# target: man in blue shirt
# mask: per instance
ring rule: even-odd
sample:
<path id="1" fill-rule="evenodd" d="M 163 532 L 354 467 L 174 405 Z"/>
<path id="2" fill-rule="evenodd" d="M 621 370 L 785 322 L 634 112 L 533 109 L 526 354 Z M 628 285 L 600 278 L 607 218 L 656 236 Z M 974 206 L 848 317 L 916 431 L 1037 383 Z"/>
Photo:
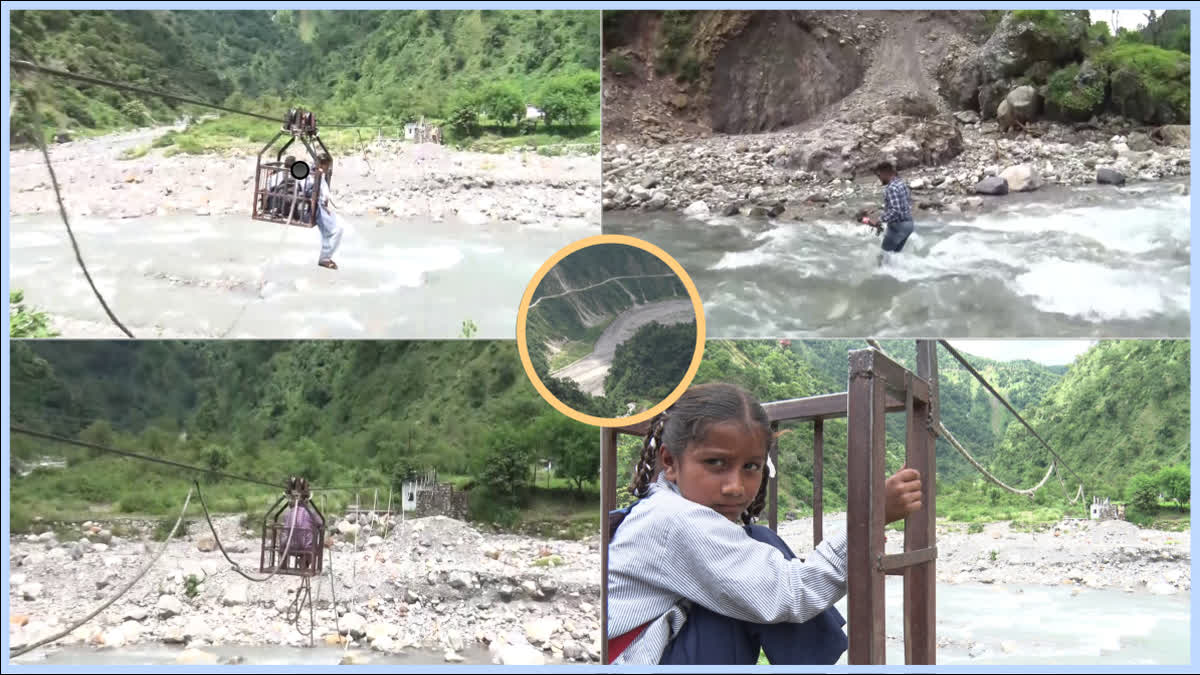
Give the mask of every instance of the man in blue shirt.
<path id="1" fill-rule="evenodd" d="M 880 219 L 867 219 L 867 224 L 877 228 L 886 225 L 882 246 L 883 251 L 888 252 L 899 253 L 914 230 L 914 225 L 912 217 L 911 193 L 906 183 L 899 176 L 892 162 L 884 160 L 877 164 L 874 172 L 884 186 L 884 210 Z"/>

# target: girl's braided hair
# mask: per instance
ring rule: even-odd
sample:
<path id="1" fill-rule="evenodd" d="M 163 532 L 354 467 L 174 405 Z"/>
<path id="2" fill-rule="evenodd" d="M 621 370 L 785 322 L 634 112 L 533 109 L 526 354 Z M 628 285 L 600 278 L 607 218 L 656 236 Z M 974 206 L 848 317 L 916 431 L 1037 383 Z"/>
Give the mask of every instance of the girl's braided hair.
<path id="1" fill-rule="evenodd" d="M 639 498 L 646 497 L 657 476 L 656 466 L 660 448 L 664 444 L 674 457 L 679 458 L 692 443 L 702 440 L 711 426 L 729 421 L 742 422 L 752 429 L 760 429 L 768 440 L 768 454 L 774 450 L 775 434 L 765 410 L 750 393 L 738 386 L 724 383 L 712 383 L 692 387 L 672 406 L 651 421 L 630 489 L 633 495 Z M 752 524 L 764 508 L 768 481 L 764 475 L 755 498 L 742 515 L 743 524 Z"/>

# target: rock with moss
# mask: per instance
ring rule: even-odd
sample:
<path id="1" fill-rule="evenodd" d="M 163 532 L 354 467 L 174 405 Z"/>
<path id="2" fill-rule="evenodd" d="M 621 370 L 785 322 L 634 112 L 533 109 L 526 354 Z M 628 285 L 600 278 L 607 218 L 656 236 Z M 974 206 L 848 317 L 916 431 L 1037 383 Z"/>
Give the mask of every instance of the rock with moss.
<path id="1" fill-rule="evenodd" d="M 1084 61 L 1083 64 L 1072 64 L 1056 71 L 1051 75 L 1044 91 L 1046 117 L 1057 121 L 1072 122 L 1086 121 L 1103 109 L 1106 92 L 1106 73 L 1090 61 Z"/>
<path id="2" fill-rule="evenodd" d="M 1187 54 L 1144 44 L 1120 43 L 1105 51 L 1100 60 L 1108 69 L 1112 110 L 1126 117 L 1149 124 L 1187 123 L 1190 119 L 1190 61 Z"/>
<path id="3" fill-rule="evenodd" d="M 1090 21 L 1087 11 L 1067 10 L 1016 10 L 1005 15 L 990 38 L 977 53 L 963 62 L 956 72 L 949 74 L 943 85 L 953 105 L 979 110 L 985 118 L 994 116 L 997 106 L 1007 92 L 1040 61 L 1051 67 L 1075 61 L 1082 55 Z M 1041 65 L 1038 69 L 1045 70 L 1048 66 Z"/>

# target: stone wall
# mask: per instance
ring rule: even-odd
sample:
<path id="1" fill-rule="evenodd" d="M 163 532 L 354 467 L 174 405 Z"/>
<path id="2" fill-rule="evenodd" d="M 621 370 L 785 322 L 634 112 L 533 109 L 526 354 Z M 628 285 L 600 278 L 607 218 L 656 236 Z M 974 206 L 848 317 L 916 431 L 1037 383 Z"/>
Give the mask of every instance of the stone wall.
<path id="1" fill-rule="evenodd" d="M 462 491 L 456 491 L 451 484 L 436 484 L 427 486 L 416 493 L 416 508 L 407 511 L 408 516 L 417 518 L 441 515 L 451 518 L 466 521 L 468 513 L 468 500 L 467 493 Z"/>

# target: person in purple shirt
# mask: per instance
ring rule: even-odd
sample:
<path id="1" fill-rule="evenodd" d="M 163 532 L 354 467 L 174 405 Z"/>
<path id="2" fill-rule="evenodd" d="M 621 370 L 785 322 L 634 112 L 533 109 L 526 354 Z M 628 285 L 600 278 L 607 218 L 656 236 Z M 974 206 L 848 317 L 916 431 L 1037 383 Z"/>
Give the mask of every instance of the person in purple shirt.
<path id="1" fill-rule="evenodd" d="M 288 557 L 296 561 L 296 568 L 305 569 L 315 564 L 315 558 L 318 528 L 323 524 L 308 503 L 308 494 L 307 483 L 301 478 L 291 478 L 289 493 L 301 495 L 298 506 L 286 508 L 282 516 L 282 529 L 278 531 L 278 549 L 282 555 L 286 548 Z"/>

